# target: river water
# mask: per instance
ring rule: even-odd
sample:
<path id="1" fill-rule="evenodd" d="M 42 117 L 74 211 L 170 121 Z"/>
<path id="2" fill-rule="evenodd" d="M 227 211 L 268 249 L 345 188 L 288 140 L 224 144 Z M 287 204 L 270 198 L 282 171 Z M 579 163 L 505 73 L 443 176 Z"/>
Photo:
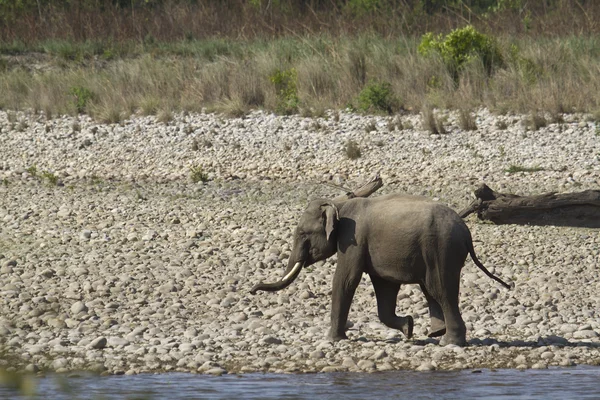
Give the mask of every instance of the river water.
<path id="1" fill-rule="evenodd" d="M 88 399 L 148 400 L 155 399 L 371 399 L 474 399 L 478 398 L 493 399 L 600 399 L 600 367 L 572 367 L 541 370 L 470 370 L 446 372 L 420 372 L 402 371 L 368 374 L 346 373 L 310 374 L 291 375 L 265 374 L 225 375 L 218 377 L 194 374 L 176 373 L 100 377 L 96 376 L 46 377 L 36 381 L 36 393 L 32 396 L 20 395 L 12 389 L 0 386 L 0 399 L 53 399 L 57 400 Z"/>

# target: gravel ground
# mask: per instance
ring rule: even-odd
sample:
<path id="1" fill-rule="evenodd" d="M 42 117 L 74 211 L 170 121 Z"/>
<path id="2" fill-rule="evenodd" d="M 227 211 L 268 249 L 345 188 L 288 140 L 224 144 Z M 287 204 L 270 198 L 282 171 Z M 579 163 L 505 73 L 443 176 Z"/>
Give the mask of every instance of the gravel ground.
<path id="1" fill-rule="evenodd" d="M 444 346 L 426 336 L 429 320 L 424 297 L 416 285 L 405 285 L 399 294 L 398 313 L 415 317 L 415 337 L 411 341 L 378 322 L 374 293 L 366 275 L 357 291 L 350 314 L 349 340 L 335 343 L 327 341 L 331 284 L 336 256 L 305 269 L 293 285 L 281 292 L 249 295 L 249 290 L 257 281 L 281 278 L 290 249 L 292 232 L 309 199 L 319 196 L 333 197 L 342 193 L 324 182 L 354 188 L 378 171 L 386 185 L 374 195 L 393 192 L 427 195 L 459 211 L 473 199 L 472 191 L 483 181 L 499 192 L 529 194 L 597 189 L 600 178 L 600 128 L 582 115 L 564 115 L 564 123 L 552 123 L 536 131 L 526 129 L 527 115 L 496 116 L 481 109 L 476 115 L 477 131 L 461 131 L 456 113 L 445 112 L 448 134 L 432 135 L 422 128 L 420 115 L 391 118 L 335 113 L 326 118 L 280 117 L 257 111 L 243 119 L 229 119 L 213 114 L 177 115 L 166 125 L 151 117 L 134 117 L 119 125 L 98 124 L 86 117 L 65 117 L 47 121 L 40 115 L 0 112 L 0 339 L 4 368 L 37 372 L 87 370 L 116 374 L 164 371 L 186 371 L 216 374 L 258 371 L 285 372 L 420 370 L 478 368 L 546 368 L 553 365 L 600 364 L 600 282 L 598 270 L 600 238 L 595 229 L 486 224 L 471 216 L 467 219 L 479 258 L 493 272 L 517 287 L 509 292 L 467 262 L 462 274 L 461 307 L 467 326 L 468 347 Z M 350 138 L 358 143 L 363 156 L 349 160 L 343 148 Z M 533 172 L 507 173 L 510 165 L 543 169 Z M 207 181 L 192 182 L 191 171 L 201 167 Z"/>

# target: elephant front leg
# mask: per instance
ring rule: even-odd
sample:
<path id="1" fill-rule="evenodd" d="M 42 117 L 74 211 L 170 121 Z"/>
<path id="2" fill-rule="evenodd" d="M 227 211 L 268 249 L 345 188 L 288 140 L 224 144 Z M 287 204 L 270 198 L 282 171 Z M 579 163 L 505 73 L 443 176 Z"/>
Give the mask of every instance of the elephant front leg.
<path id="1" fill-rule="evenodd" d="M 332 340 L 338 340 L 347 339 L 345 331 L 350 307 L 356 289 L 360 281 L 362 273 L 359 269 L 352 269 L 344 268 L 338 259 L 338 265 L 334 274 L 332 293 L 331 326 L 329 336 Z"/>
<path id="2" fill-rule="evenodd" d="M 405 317 L 397 316 L 395 312 L 397 300 L 397 296 L 400 288 L 400 284 L 387 281 L 375 275 L 370 274 L 370 276 L 376 294 L 378 310 L 378 315 L 382 323 L 391 328 L 400 330 L 408 339 L 412 338 L 413 334 L 414 321 L 411 315 Z"/>

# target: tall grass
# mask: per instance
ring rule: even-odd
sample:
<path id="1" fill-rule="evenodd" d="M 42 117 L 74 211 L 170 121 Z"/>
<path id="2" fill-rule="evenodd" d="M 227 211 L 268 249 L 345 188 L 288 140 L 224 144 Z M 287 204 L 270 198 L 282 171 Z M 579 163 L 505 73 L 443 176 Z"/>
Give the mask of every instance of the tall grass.
<path id="1" fill-rule="evenodd" d="M 359 94 L 375 82 L 390 90 L 395 102 L 394 110 L 404 109 L 419 112 L 425 103 L 433 107 L 468 109 L 484 106 L 499 112 L 514 111 L 532 113 L 540 111 L 559 112 L 585 111 L 596 112 L 600 109 L 600 38 L 527 39 L 521 40 L 499 39 L 505 65 L 490 76 L 478 59 L 461 70 L 458 84 L 440 59 L 417 54 L 418 39 L 386 39 L 372 34 L 351 38 L 338 38 L 323 36 L 244 41 L 221 40 L 122 45 L 110 55 L 109 47 L 67 43 L 45 45 L 46 53 L 32 55 L 10 56 L 0 72 L 0 107 L 11 109 L 29 108 L 49 115 L 74 114 L 82 110 L 100 120 L 115 122 L 132 113 L 155 114 L 162 110 L 197 111 L 207 108 L 238 115 L 255 108 L 276 110 L 281 99 L 272 77 L 279 71 L 295 71 L 293 77 L 298 99 L 298 110 L 360 108 Z M 91 93 L 85 104 L 78 103 L 72 94 L 85 89 Z"/>
<path id="2" fill-rule="evenodd" d="M 429 31 L 446 32 L 469 21 L 479 30 L 496 34 L 504 32 L 514 35 L 560 35 L 575 34 L 592 35 L 600 33 L 600 3 L 594 0 L 528 1 L 498 1 L 493 8 L 491 2 L 450 0 L 440 1 L 413 0 L 409 1 L 386 0 L 318 1 L 292 0 L 231 0 L 225 1 L 169 0 L 126 0 L 116 1 L 80 0 L 76 1 L 62 0 L 0 0 L 0 41 L 10 42 L 16 39 L 30 43 L 50 38 L 76 41 L 95 40 L 133 40 L 141 42 L 190 40 L 220 37 L 253 39 L 258 38 L 274 38 L 292 34 L 302 36 L 322 32 L 338 37 L 355 35 L 361 32 L 373 32 L 388 38 L 409 35 L 420 35 Z M 477 3 L 489 5 L 476 7 Z"/>

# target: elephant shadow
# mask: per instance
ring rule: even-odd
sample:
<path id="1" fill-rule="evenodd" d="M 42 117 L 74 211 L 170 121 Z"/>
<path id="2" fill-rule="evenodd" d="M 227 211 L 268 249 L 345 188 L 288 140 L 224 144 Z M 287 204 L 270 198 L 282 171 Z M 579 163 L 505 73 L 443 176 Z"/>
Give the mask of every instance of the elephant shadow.
<path id="1" fill-rule="evenodd" d="M 510 347 L 523 347 L 521 348 L 532 347 L 557 346 L 562 347 L 581 347 L 591 349 L 600 349 L 600 342 L 593 342 L 571 341 L 562 337 L 554 335 L 541 337 L 536 341 L 517 340 L 507 341 L 498 340 L 490 337 L 482 339 L 478 338 L 473 338 L 467 341 L 467 345 L 470 347 L 477 347 L 497 345 L 503 348 Z M 439 339 L 433 338 L 428 338 L 426 339 L 418 339 L 412 340 L 412 344 L 423 346 L 429 344 L 439 344 Z M 388 343 L 396 343 L 402 342 L 406 341 L 398 337 L 385 340 Z M 362 339 L 356 339 L 360 341 Z"/>
<path id="2" fill-rule="evenodd" d="M 468 341 L 469 346 L 490 346 L 496 344 L 502 347 L 539 347 L 548 346 L 571 347 L 600 348 L 600 342 L 593 342 L 571 341 L 560 336 L 551 335 L 549 336 L 541 337 L 536 341 L 521 340 L 503 341 L 492 338 L 479 339 L 475 338 Z"/>

